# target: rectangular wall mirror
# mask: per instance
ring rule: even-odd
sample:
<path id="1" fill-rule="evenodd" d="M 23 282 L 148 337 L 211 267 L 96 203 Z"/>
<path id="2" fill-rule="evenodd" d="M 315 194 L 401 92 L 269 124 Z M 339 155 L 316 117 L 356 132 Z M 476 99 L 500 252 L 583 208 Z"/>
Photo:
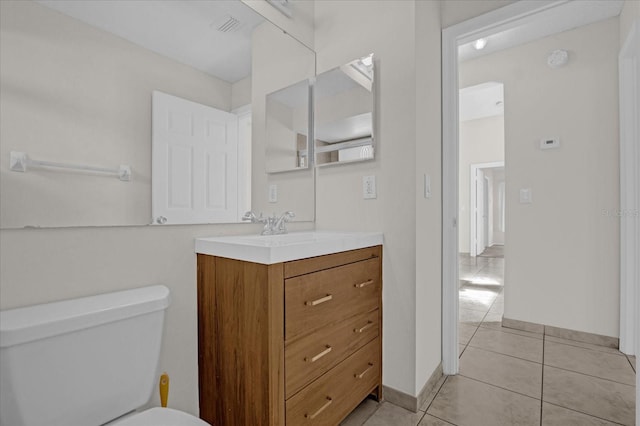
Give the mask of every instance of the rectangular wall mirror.
<path id="1" fill-rule="evenodd" d="M 314 85 L 314 115 L 315 161 L 318 166 L 370 160 L 374 158 L 375 150 L 374 136 L 375 102 L 375 86 L 373 53 L 318 75 Z"/>
<path id="2" fill-rule="evenodd" d="M 267 95 L 266 104 L 266 171 L 271 173 L 309 168 L 308 148 L 310 100 L 310 87 L 309 80 L 304 80 L 297 83 L 271 93 Z"/>
<path id="3" fill-rule="evenodd" d="M 315 71 L 315 53 L 238 0 L 194 1 L 121 1 L 27 0 L 15 2 L 0 2 L 0 48 L 2 52 L 0 80 L 0 228 L 100 226 L 135 226 L 150 224 L 227 223 L 238 222 L 246 209 L 268 213 L 294 210 L 298 221 L 314 220 L 314 187 L 312 174 L 279 177 L 275 182 L 265 173 L 265 95 L 310 77 Z M 25 173 L 10 170 L 11 151 L 26 153 L 30 159 L 60 163 L 115 168 L 125 164 L 131 168 L 130 181 L 92 171 L 28 166 Z M 161 131 L 181 136 L 165 146 L 162 163 L 152 163 L 152 135 Z M 152 212 L 152 169 L 154 181 L 164 181 L 164 213 Z M 159 107 L 159 130 L 152 130 L 152 93 L 166 94 L 171 100 Z M 194 145 L 198 135 L 217 142 L 215 150 L 197 150 Z M 269 202 L 267 192 L 272 184 L 278 185 L 278 202 Z M 208 109 L 204 116 L 217 118 L 198 123 L 201 108 Z M 238 136 L 231 153 L 228 142 L 231 132 Z M 206 184 L 195 185 L 193 180 L 202 178 Z"/>

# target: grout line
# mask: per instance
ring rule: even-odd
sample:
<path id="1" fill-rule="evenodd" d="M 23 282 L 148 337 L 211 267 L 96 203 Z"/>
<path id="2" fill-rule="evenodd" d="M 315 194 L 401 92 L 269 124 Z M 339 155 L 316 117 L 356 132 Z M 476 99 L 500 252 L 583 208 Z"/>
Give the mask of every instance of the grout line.
<path id="1" fill-rule="evenodd" d="M 424 411 L 425 415 L 426 414 L 428 410 L 433 403 L 437 397 L 440 391 L 450 376 L 446 376 L 442 383 L 436 392 L 436 393 L 431 401 L 427 406 Z"/>
<path id="2" fill-rule="evenodd" d="M 626 356 L 625 354 L 616 349 L 605 346 L 590 343 L 586 342 L 581 342 L 564 339 L 568 341 L 560 342 L 552 340 L 549 340 L 550 343 L 568 346 L 586 350 L 589 350 L 601 353 L 619 356 Z M 611 352 L 589 347 L 579 346 L 580 343 L 587 344 L 617 351 L 617 353 Z M 555 337 L 553 336 L 543 335 L 546 337 Z M 573 345 L 572 342 L 576 342 Z"/>
<path id="3" fill-rule="evenodd" d="M 567 368 L 557 367 L 553 365 L 544 365 L 547 367 L 553 368 L 564 371 L 588 377 L 596 378 L 597 379 L 602 380 L 620 385 L 631 387 L 635 388 L 635 383 L 632 385 L 614 380 L 605 378 L 598 376 L 593 375 L 568 369 Z"/>
<path id="4" fill-rule="evenodd" d="M 542 363 L 537 361 L 534 361 L 530 359 L 523 358 L 516 356 L 493 350 L 478 346 L 471 345 L 471 341 L 468 346 L 473 347 L 471 348 L 481 349 L 490 352 L 502 355 L 507 356 L 521 360 L 526 361 L 537 364 L 542 365 Z M 539 339 L 535 339 L 533 340 L 537 340 Z"/>
<path id="5" fill-rule="evenodd" d="M 543 340 L 544 335 L 538 333 L 528 332 L 523 330 L 513 329 L 506 327 L 501 326 L 500 329 L 494 326 L 482 325 L 487 323 L 482 322 L 479 326 L 483 328 L 506 333 L 520 336 L 527 337 L 538 340 Z M 524 334 L 520 333 L 528 333 L 539 334 L 540 338 L 531 336 Z"/>
<path id="6" fill-rule="evenodd" d="M 538 401 L 542 401 L 539 399 L 531 396 L 520 392 L 505 388 L 501 386 L 500 386 L 480 380 L 476 378 L 470 377 L 459 373 L 458 376 L 480 383 L 499 389 L 522 396 Z"/>
<path id="7" fill-rule="evenodd" d="M 442 421 L 449 425 L 458 426 L 458 424 L 452 423 L 452 422 L 439 417 L 432 414 L 429 414 L 429 416 L 433 417 Z M 426 413 L 425 414 L 426 416 Z"/>
<path id="8" fill-rule="evenodd" d="M 505 333 L 510 335 L 513 336 L 513 335 L 530 339 L 538 341 L 543 340 L 538 338 L 524 335 L 520 334 L 513 333 L 504 331 L 501 329 L 494 328 L 490 327 L 483 327 L 483 329 L 487 330 L 491 330 L 496 332 Z"/>
<path id="9" fill-rule="evenodd" d="M 636 369 L 631 361 L 630 356 L 625 354 L 623 354 L 627 359 L 629 363 L 630 364 L 633 371 L 637 374 L 637 373 Z"/>
<path id="10" fill-rule="evenodd" d="M 509 357 L 522 361 L 538 365 L 544 365 L 540 362 L 532 361 L 533 360 L 526 359 L 503 353 L 476 346 L 471 346 L 474 350 L 478 350 L 507 357 Z"/>
<path id="11" fill-rule="evenodd" d="M 560 405 L 556 403 L 554 403 L 547 401 L 543 401 L 547 404 L 562 408 L 573 412 L 582 414 L 593 418 L 612 423 L 618 425 L 622 425 L 624 424 L 615 421 L 600 417 L 590 414 L 571 408 Z"/>

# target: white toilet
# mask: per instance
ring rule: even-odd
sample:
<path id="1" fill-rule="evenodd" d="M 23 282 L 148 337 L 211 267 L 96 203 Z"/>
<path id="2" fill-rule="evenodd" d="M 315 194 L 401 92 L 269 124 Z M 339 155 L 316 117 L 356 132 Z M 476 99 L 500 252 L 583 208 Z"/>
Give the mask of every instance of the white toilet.
<path id="1" fill-rule="evenodd" d="M 167 408 L 153 408 L 140 412 L 134 411 L 148 403 L 153 392 L 157 392 L 159 376 L 158 368 L 165 308 L 169 305 L 169 289 L 164 286 L 152 286 L 142 288 L 4 311 L 0 312 L 0 426 L 204 426 L 209 424 L 186 413 Z"/>

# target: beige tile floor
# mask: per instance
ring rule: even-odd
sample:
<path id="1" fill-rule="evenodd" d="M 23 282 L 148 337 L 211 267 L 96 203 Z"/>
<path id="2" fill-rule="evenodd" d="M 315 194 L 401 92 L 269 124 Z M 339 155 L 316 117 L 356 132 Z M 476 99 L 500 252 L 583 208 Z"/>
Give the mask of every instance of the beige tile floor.
<path id="1" fill-rule="evenodd" d="M 503 293 L 504 259 L 460 256 L 460 316 L 459 329 L 460 375 L 443 377 L 418 413 L 413 413 L 389 403 L 366 400 L 343 422 L 342 426 L 440 426 L 447 425 L 470 426 L 529 425 L 633 425 L 635 417 L 635 357 L 628 357 L 614 349 L 502 327 L 501 321 L 504 305 Z"/>

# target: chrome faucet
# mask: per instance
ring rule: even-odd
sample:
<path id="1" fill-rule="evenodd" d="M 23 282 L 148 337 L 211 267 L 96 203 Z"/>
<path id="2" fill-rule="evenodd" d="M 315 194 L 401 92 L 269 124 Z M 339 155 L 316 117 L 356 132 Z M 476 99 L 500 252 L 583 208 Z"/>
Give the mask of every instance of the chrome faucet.
<path id="1" fill-rule="evenodd" d="M 286 234 L 287 232 L 286 224 L 294 218 L 295 214 L 291 211 L 286 211 L 277 219 L 273 226 L 274 234 Z"/>
<path id="2" fill-rule="evenodd" d="M 276 217 L 275 213 L 271 216 L 265 218 L 261 212 L 259 216 L 254 215 L 256 214 L 248 210 L 241 219 L 244 221 L 249 221 L 252 223 L 260 223 L 264 225 L 261 235 L 268 235 L 285 234 L 287 233 L 286 224 L 294 218 L 295 214 L 290 211 L 284 212 L 280 217 Z"/>

